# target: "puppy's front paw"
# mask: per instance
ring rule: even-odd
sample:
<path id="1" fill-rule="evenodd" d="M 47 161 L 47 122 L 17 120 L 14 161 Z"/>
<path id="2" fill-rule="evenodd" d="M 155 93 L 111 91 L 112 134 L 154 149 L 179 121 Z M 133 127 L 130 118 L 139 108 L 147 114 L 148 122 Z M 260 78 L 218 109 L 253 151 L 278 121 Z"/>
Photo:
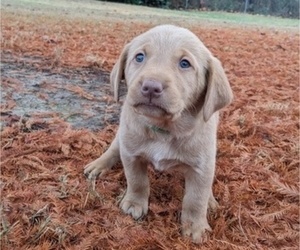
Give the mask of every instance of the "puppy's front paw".
<path id="1" fill-rule="evenodd" d="M 84 167 L 84 174 L 88 179 L 92 180 L 96 179 L 98 175 L 104 175 L 110 168 L 110 166 L 108 166 L 103 162 L 101 158 L 99 158 L 88 164 Z"/>
<path id="2" fill-rule="evenodd" d="M 208 232 L 212 231 L 208 223 L 207 224 L 207 220 L 204 221 L 200 223 L 196 222 L 183 222 L 182 225 L 182 232 L 183 236 L 187 237 L 191 237 L 193 242 L 196 243 L 202 243 L 208 240 Z"/>
<path id="3" fill-rule="evenodd" d="M 141 218 L 148 213 L 148 199 L 141 199 L 140 197 L 134 198 L 133 195 L 130 195 L 126 194 L 122 200 L 120 204 L 120 208 L 122 209 L 124 213 L 129 214 L 136 220 L 137 220 Z"/>

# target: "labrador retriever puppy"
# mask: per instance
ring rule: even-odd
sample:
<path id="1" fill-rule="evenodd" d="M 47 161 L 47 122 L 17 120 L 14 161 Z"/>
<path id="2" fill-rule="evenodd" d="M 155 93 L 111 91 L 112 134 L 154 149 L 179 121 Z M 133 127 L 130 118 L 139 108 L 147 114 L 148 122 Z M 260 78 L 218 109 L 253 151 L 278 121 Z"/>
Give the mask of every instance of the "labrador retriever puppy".
<path id="1" fill-rule="evenodd" d="M 230 103 L 233 96 L 230 86 L 221 64 L 195 35 L 187 29 L 169 25 L 162 25 L 151 29 L 133 39 L 123 50 L 111 73 L 110 80 L 113 87 L 115 101 L 119 100 L 119 85 L 124 79 L 128 90 L 122 109 L 119 128 L 115 138 L 107 151 L 100 157 L 86 166 L 84 172 L 90 179 L 94 179 L 100 174 L 102 175 L 121 159 L 124 169 L 127 182 L 127 190 L 120 204 L 121 209 L 135 219 L 139 219 L 148 213 L 149 183 L 147 173 L 147 164 L 152 164 L 156 170 L 164 170 L 178 166 L 183 171 L 185 178 L 185 192 L 183 200 L 181 219 L 183 235 L 192 237 L 193 242 L 201 243 L 205 235 L 206 230 L 211 230 L 207 220 L 207 208 L 213 209 L 218 205 L 212 193 L 212 186 L 215 170 L 218 111 Z"/>

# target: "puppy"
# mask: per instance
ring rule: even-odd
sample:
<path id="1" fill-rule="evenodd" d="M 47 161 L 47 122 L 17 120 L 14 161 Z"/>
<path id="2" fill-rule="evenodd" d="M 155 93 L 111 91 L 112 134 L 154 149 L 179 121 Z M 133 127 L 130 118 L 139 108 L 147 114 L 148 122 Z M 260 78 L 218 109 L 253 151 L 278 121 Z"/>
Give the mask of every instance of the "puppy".
<path id="1" fill-rule="evenodd" d="M 110 80 L 113 87 L 115 101 L 119 100 L 119 85 L 123 79 L 126 83 L 128 92 L 123 105 L 120 120 L 120 125 L 116 136 L 108 150 L 100 157 L 86 166 L 84 172 L 90 179 L 94 179 L 100 174 L 102 175 L 121 159 L 124 169 L 127 182 L 127 191 L 120 204 L 121 209 L 136 220 L 147 214 L 149 195 L 149 182 L 147 174 L 147 166 L 149 162 L 158 170 L 164 170 L 178 166 L 183 172 L 185 177 L 185 192 L 183 200 L 181 219 L 183 235 L 190 236 L 194 242 L 198 243 L 202 242 L 206 230 L 211 230 L 207 220 L 207 208 L 213 209 L 218 205 L 212 193 L 212 186 L 215 170 L 216 148 L 216 138 L 219 110 L 231 102 L 233 95 L 228 81 L 221 64 L 195 35 L 186 29 L 170 25 L 162 25 L 151 29 L 133 39 L 123 50 L 111 73 Z"/>

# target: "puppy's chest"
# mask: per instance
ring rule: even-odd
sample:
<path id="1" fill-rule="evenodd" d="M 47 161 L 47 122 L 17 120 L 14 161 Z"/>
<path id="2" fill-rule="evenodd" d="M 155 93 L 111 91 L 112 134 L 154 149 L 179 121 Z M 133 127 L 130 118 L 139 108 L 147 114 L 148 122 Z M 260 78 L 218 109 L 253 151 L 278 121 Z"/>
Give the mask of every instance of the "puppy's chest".
<path id="1" fill-rule="evenodd" d="M 140 149 L 137 155 L 145 159 L 151 163 L 154 167 L 156 169 L 160 171 L 167 170 L 167 169 L 179 166 L 188 164 L 187 160 L 183 157 L 184 153 L 184 149 L 180 147 L 176 147 L 176 144 L 168 142 L 163 142 L 159 141 L 161 142 L 156 142 L 148 143 L 144 145 Z"/>

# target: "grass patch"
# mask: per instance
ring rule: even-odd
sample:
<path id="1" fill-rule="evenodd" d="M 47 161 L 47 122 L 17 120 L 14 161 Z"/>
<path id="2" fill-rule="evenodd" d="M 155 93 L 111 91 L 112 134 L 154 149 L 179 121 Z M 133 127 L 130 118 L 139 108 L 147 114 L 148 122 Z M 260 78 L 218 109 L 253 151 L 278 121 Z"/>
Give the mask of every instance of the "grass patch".
<path id="1" fill-rule="evenodd" d="M 214 22 L 224 22 L 230 24 L 246 25 L 266 27 L 279 27 L 294 28 L 299 27 L 299 21 L 296 19 L 292 19 L 276 17 L 272 16 L 254 15 L 239 13 L 216 12 L 212 12 L 206 11 L 207 12 L 197 11 L 191 12 L 185 12 L 186 17 L 192 17 L 196 19 L 203 19 L 208 20 Z"/>

